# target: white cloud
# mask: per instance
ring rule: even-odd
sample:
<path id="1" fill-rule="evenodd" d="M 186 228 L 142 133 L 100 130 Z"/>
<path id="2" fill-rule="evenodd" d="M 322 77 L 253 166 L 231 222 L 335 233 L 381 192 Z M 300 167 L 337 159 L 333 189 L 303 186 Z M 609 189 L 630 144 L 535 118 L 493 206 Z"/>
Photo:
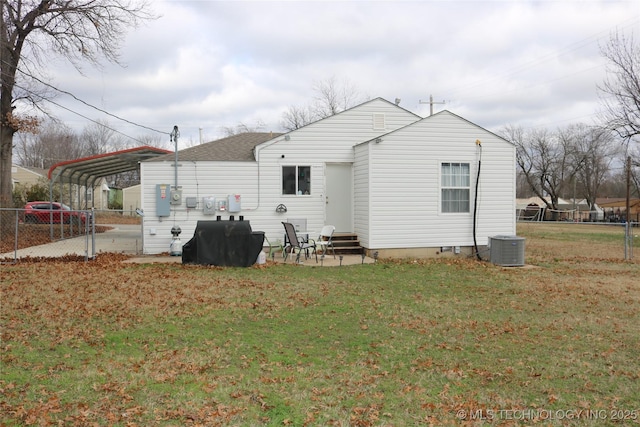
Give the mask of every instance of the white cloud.
<path id="1" fill-rule="evenodd" d="M 198 139 L 200 126 L 209 138 L 220 137 L 219 128 L 243 123 L 251 126 L 262 120 L 269 130 L 278 131 L 282 114 L 289 105 L 301 105 L 311 102 L 313 83 L 334 76 L 339 80 L 347 79 L 368 97 L 401 98 L 403 107 L 423 115 L 429 114 L 428 95 L 447 104 L 435 106 L 436 111 L 445 108 L 491 130 L 509 124 L 556 127 L 576 117 L 589 121 L 598 108 L 598 98 L 594 87 L 604 79 L 604 63 L 598 48 L 615 28 L 628 32 L 640 27 L 640 3 L 634 0 L 624 1 L 395 1 L 381 1 L 159 1 L 152 3 L 162 17 L 128 34 L 121 56 L 126 68 L 108 65 L 101 71 L 85 68 L 86 78 L 55 62 L 51 71 L 55 85 L 128 120 L 168 132 L 178 123 L 183 138 Z M 65 97 L 64 105 L 96 119 L 104 116 Z M 88 124 L 86 120 L 61 110 L 62 119 L 76 127 Z M 147 132 L 109 118 L 112 125 L 124 127 L 129 135 Z"/>

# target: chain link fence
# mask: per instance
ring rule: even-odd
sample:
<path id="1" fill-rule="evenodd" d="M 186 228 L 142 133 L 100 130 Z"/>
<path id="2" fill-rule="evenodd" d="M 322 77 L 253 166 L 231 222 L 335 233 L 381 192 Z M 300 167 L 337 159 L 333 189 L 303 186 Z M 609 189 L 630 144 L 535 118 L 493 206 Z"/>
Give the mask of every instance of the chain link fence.
<path id="1" fill-rule="evenodd" d="M 14 262 L 20 258 L 29 257 L 36 258 L 41 257 L 80 256 L 87 260 L 95 256 L 95 228 L 92 211 L 73 210 L 56 206 L 52 209 L 49 204 L 41 206 L 34 206 L 28 209 L 0 209 L 0 263 Z"/>

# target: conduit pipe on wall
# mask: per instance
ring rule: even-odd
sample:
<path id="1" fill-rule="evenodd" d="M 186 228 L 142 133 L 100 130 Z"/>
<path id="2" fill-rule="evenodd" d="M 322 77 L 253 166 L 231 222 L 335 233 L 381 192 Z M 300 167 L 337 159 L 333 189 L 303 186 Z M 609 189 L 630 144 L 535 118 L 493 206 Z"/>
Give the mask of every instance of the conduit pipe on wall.
<path id="1" fill-rule="evenodd" d="M 479 183 L 481 168 L 482 149 L 481 142 L 478 138 L 475 142 L 479 150 L 478 165 L 477 170 L 477 174 L 475 186 L 474 204 L 473 221 L 473 232 L 474 248 L 477 259 L 481 261 L 481 257 L 479 253 L 477 242 L 477 211 L 478 195 Z"/>

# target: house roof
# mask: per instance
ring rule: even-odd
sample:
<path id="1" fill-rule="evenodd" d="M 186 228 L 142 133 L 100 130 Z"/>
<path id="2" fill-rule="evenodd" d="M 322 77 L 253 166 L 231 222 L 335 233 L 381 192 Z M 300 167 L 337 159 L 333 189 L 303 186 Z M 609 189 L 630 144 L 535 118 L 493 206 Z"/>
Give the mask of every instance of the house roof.
<path id="1" fill-rule="evenodd" d="M 258 145 L 281 135 L 281 133 L 266 132 L 266 133 L 249 132 L 234 135 L 181 150 L 177 153 L 179 161 L 254 161 L 255 159 L 253 152 L 254 148 Z M 176 155 L 171 154 L 155 157 L 147 161 L 174 161 Z"/>
<path id="2" fill-rule="evenodd" d="M 626 198 L 614 198 L 608 199 L 604 198 L 600 199 L 599 197 L 598 202 L 599 206 L 605 208 L 613 208 L 617 207 L 622 208 L 626 208 Z M 630 208 L 632 208 L 640 206 L 640 199 L 630 199 Z"/>
<path id="3" fill-rule="evenodd" d="M 598 198 L 597 201 L 598 205 L 606 207 L 626 207 L 626 198 L 622 197 L 623 198 Z M 633 205 L 640 203 L 640 199 L 635 198 L 630 199 L 630 204 Z"/>
<path id="4" fill-rule="evenodd" d="M 47 169 L 25 166 L 20 165 L 12 164 L 12 167 L 15 167 L 20 168 L 35 175 L 40 175 L 38 176 L 46 177 L 47 175 Z"/>
<path id="5" fill-rule="evenodd" d="M 128 171 L 137 170 L 141 161 L 171 152 L 163 149 L 147 146 L 142 146 L 120 151 L 60 162 L 54 165 L 49 169 L 48 176 L 49 180 L 54 179 L 58 179 L 78 185 L 84 185 L 89 181 L 94 181 L 98 178 Z"/>

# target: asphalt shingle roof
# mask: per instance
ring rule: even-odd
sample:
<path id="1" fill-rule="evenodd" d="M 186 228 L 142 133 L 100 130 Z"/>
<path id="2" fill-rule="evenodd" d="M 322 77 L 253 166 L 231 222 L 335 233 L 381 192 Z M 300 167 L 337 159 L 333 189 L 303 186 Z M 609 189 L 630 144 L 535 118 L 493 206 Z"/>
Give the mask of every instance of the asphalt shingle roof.
<path id="1" fill-rule="evenodd" d="M 239 134 L 184 149 L 178 151 L 178 157 L 179 161 L 254 161 L 253 149 L 258 145 L 271 139 L 279 136 L 282 134 L 273 132 L 263 133 L 252 132 Z M 173 153 L 162 156 L 158 156 L 148 161 L 173 161 L 176 155 Z"/>

